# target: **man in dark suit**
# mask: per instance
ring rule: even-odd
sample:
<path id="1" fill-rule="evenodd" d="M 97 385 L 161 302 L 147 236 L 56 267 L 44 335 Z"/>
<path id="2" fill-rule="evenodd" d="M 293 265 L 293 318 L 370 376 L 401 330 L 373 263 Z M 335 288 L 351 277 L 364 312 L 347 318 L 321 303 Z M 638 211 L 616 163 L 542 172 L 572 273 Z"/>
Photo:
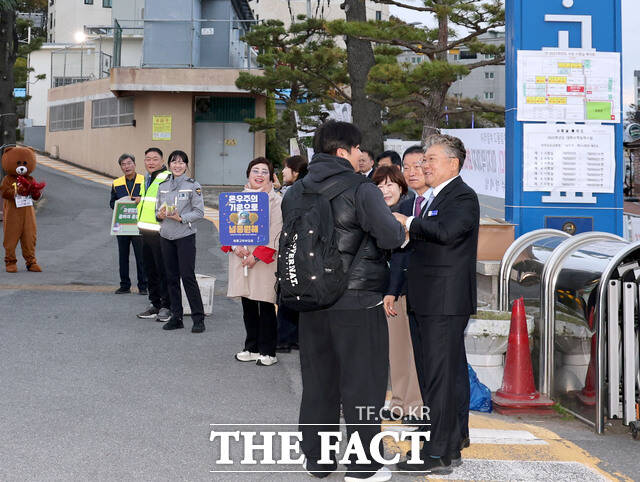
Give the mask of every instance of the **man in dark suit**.
<path id="1" fill-rule="evenodd" d="M 433 188 L 424 209 L 417 215 L 407 217 L 399 213 L 394 214 L 405 226 L 410 235 L 412 250 L 408 271 L 408 302 L 414 313 L 420 338 L 413 341 L 421 346 L 423 401 L 430 410 L 431 433 L 430 440 L 425 442 L 420 454 L 421 463 L 411 463 L 411 459 L 398 464 L 399 469 L 427 473 L 450 474 L 452 465 L 461 464 L 460 447 L 464 436 L 463 413 L 459 414 L 460 398 L 468 397 L 468 382 L 464 344 L 464 332 L 470 315 L 476 312 L 476 258 L 479 222 L 479 206 L 477 194 L 458 176 L 467 155 L 463 143 L 454 136 L 436 135 L 428 139 L 422 167 L 428 184 Z M 464 383 L 467 391 L 456 388 Z M 463 369 L 466 376 L 460 377 Z"/>
<path id="2" fill-rule="evenodd" d="M 361 156 L 359 160 L 358 167 L 358 172 L 370 179 L 373 175 L 374 170 L 374 159 L 375 157 L 372 151 L 364 149 L 361 152 Z"/>

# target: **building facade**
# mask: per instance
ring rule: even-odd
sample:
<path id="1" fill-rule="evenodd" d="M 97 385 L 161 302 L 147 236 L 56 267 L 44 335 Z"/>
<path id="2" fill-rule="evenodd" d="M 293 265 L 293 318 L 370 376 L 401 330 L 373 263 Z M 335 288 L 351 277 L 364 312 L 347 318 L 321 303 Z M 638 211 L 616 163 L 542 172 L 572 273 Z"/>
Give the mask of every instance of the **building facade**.
<path id="1" fill-rule="evenodd" d="M 265 99 L 238 89 L 234 84 L 241 70 L 256 69 L 254 52 L 239 40 L 246 28 L 254 22 L 247 0 L 113 0 L 109 22 L 82 26 L 85 37 L 81 43 L 64 45 L 48 43 L 30 56 L 34 76 L 46 70 L 48 80 L 32 84 L 29 116 L 36 122 L 46 122 L 44 150 L 65 160 L 114 176 L 120 173 L 116 160 L 125 151 L 141 159 L 148 146 L 160 147 L 166 154 L 176 149 L 185 150 L 191 159 L 190 171 L 202 184 L 225 185 L 243 185 L 246 180 L 246 165 L 251 159 L 265 154 L 265 134 L 250 132 L 245 119 L 265 115 Z M 44 102 L 33 102 L 45 92 Z M 58 8 L 63 1 L 57 0 Z"/>
<path id="2" fill-rule="evenodd" d="M 475 99 L 482 102 L 504 106 L 506 97 L 506 77 L 504 64 L 500 65 L 490 65 L 477 68 L 473 70 L 466 76 L 460 76 L 457 81 L 453 83 L 449 91 L 450 95 L 459 99 Z M 467 47 L 448 51 L 448 61 L 452 63 L 465 64 L 471 64 L 485 60 L 491 60 L 493 56 L 471 52 Z M 479 42 L 497 45 L 504 45 L 505 39 L 504 32 L 490 31 L 478 37 Z"/>
<path id="3" fill-rule="evenodd" d="M 256 20 L 277 19 L 283 21 L 287 27 L 300 15 L 322 18 L 329 20 L 344 19 L 346 14 L 341 8 L 342 0 L 248 0 Z M 389 20 L 389 6 L 377 3 L 370 0 L 366 0 L 367 20 Z"/>

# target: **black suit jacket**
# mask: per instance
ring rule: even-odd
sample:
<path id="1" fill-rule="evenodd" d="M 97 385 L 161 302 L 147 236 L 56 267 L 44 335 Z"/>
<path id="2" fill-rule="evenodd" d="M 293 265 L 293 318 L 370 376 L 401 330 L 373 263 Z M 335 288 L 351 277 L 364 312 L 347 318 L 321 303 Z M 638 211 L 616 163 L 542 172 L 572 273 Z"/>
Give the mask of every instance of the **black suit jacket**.
<path id="1" fill-rule="evenodd" d="M 476 193 L 458 176 L 446 186 L 433 201 L 429 208 L 424 210 L 420 218 L 414 218 L 410 226 L 411 252 L 408 270 L 408 297 L 411 309 L 419 315 L 469 315 L 475 313 L 477 305 L 476 282 L 476 265 L 479 219 L 479 203 Z"/>

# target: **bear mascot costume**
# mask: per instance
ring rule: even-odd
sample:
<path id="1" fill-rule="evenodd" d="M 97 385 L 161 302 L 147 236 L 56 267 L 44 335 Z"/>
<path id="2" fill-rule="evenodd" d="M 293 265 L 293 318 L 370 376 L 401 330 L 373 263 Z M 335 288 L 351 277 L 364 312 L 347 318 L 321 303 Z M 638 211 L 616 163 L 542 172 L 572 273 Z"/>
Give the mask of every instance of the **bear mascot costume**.
<path id="1" fill-rule="evenodd" d="M 45 183 L 39 183 L 30 175 L 36 169 L 36 156 L 32 149 L 20 146 L 6 147 L 2 156 L 2 167 L 6 175 L 0 185 L 0 192 L 4 201 L 4 219 L 3 223 L 6 272 L 17 273 L 17 267 L 16 248 L 20 241 L 23 256 L 28 270 L 34 272 L 42 271 L 36 260 L 35 251 L 37 235 L 35 212 L 32 201 L 40 199 Z"/>

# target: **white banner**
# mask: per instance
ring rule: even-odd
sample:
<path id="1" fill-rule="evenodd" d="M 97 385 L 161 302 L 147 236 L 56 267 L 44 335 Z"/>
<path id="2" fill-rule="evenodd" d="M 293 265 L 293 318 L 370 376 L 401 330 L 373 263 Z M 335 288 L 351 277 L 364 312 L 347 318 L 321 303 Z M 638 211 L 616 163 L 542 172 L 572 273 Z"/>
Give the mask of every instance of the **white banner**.
<path id="1" fill-rule="evenodd" d="M 490 128 L 488 129 L 441 129 L 442 133 L 458 137 L 463 141 L 467 154 L 461 174 L 465 182 L 479 194 L 501 198 L 505 198 L 505 128 Z M 384 144 L 386 150 L 394 150 L 401 156 L 407 148 L 420 143 L 420 141 L 405 141 L 397 139 L 387 139 Z"/>

